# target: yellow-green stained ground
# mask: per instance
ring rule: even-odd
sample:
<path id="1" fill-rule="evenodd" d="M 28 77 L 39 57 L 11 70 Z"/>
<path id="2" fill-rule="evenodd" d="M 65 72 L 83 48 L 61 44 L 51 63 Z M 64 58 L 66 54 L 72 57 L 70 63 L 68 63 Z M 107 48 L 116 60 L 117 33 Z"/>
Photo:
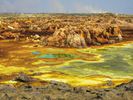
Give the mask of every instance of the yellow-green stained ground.
<path id="1" fill-rule="evenodd" d="M 73 86 L 81 86 L 94 87 L 92 88 L 99 87 L 104 87 L 104 88 L 118 85 L 124 82 L 124 83 L 130 81 L 133 77 L 133 43 L 131 42 L 126 44 L 120 45 L 121 44 L 99 47 L 93 47 L 84 49 L 80 49 L 54 48 L 34 47 L 35 44 L 29 43 L 19 42 L 19 43 L 11 41 L 0 41 L 0 77 L 2 77 L 1 83 L 15 83 L 15 82 L 11 80 L 14 76 L 16 74 L 20 72 L 23 72 L 32 76 L 33 77 L 38 79 L 47 81 L 54 80 L 67 83 Z"/>

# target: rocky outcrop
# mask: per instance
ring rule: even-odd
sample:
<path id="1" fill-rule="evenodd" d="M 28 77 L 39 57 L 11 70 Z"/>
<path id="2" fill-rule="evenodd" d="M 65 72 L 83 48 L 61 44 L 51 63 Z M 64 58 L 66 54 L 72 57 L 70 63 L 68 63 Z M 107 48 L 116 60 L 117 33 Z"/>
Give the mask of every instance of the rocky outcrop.
<path id="1" fill-rule="evenodd" d="M 27 75 L 23 73 L 19 73 L 18 76 L 17 76 L 13 79 L 14 81 L 23 82 L 31 82 L 36 81 L 34 79 L 29 76 L 27 76 Z"/>
<path id="2" fill-rule="evenodd" d="M 53 81 L 52 81 L 47 84 L 46 84 L 39 86 L 34 86 L 29 84 L 25 84 L 19 85 L 16 87 L 15 87 L 12 85 L 0 85 L 0 100 L 35 100 L 133 100 L 132 98 L 133 92 L 133 81 L 130 82 L 126 84 L 122 84 L 114 88 L 102 89 L 91 89 L 84 87 L 73 87 L 67 84 L 59 82 Z"/>
<path id="3" fill-rule="evenodd" d="M 7 18 L 1 18 L 0 25 L 0 39 L 8 39 L 21 40 L 25 40 L 29 42 L 38 43 L 42 44 L 43 46 L 62 47 L 82 48 L 91 46 L 92 45 L 112 44 L 113 43 L 119 42 L 126 38 L 127 36 L 121 31 L 120 27 L 128 25 L 133 27 L 132 20 L 131 22 L 132 17 L 126 17 L 121 15 L 107 14 L 99 14 L 93 15 L 93 14 L 90 16 L 86 15 L 82 16 L 78 15 L 77 16 L 69 15 L 60 15 L 56 16 L 52 15 L 45 17 L 24 17 L 24 18 L 20 16 L 21 17 Z"/>
<path id="4" fill-rule="evenodd" d="M 65 47 L 67 47 L 82 48 L 87 47 L 91 45 L 100 45 L 104 44 L 113 43 L 116 41 L 117 41 L 117 42 L 122 40 L 122 33 L 119 27 L 107 27 L 104 29 L 103 30 L 100 26 L 96 28 L 95 27 L 91 27 L 87 29 L 88 28 L 81 29 L 81 27 L 74 27 L 71 26 L 67 27 L 61 28 L 57 30 L 51 35 L 47 38 L 42 39 L 41 43 L 42 41 L 43 43 L 41 44 L 45 44 L 47 46 Z M 114 41 L 114 42 L 110 42 L 113 41 Z"/>
<path id="5" fill-rule="evenodd" d="M 12 39 L 19 40 L 19 39 L 21 35 L 20 33 L 15 33 L 9 32 L 5 32 L 1 34 L 0 37 L 3 39 Z"/>

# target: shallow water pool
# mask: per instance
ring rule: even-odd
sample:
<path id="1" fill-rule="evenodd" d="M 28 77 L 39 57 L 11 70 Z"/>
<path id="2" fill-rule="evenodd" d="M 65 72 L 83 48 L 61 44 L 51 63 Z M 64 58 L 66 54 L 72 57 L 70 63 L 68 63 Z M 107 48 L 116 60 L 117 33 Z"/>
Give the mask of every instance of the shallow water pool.
<path id="1" fill-rule="evenodd" d="M 112 80 L 112 85 L 110 86 L 114 86 L 128 81 L 133 78 L 133 43 L 131 42 L 120 46 L 118 45 L 113 45 L 96 48 L 76 49 L 50 48 L 38 47 L 34 47 L 33 44 L 29 43 L 24 43 L 22 42 L 18 43 L 10 41 L 0 41 L 0 75 L 3 77 L 8 77 L 10 76 L 11 78 L 6 78 L 0 81 L 2 82 L 0 83 L 9 82 L 10 84 L 12 76 L 17 73 L 21 72 L 25 72 L 27 74 L 31 75 L 32 77 L 47 81 L 54 80 L 64 82 L 70 84 L 74 86 L 83 86 L 102 87 L 108 87 L 108 82 Z"/>

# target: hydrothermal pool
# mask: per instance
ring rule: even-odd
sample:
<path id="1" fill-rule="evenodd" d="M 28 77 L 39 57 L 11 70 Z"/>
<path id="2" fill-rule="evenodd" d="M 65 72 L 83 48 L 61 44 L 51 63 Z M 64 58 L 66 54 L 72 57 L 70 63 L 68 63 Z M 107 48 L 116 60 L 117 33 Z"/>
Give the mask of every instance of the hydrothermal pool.
<path id="1" fill-rule="evenodd" d="M 11 78 L 6 78 L 2 80 L 1 79 L 1 83 L 10 83 L 14 82 L 11 79 L 14 74 L 21 72 L 26 72 L 24 73 L 29 74 L 33 77 L 38 79 L 47 81 L 54 80 L 64 82 L 70 84 L 74 86 L 84 86 L 99 87 L 103 87 L 114 86 L 128 81 L 133 78 L 133 44 L 132 42 L 119 46 L 121 45 L 113 45 L 97 48 L 75 49 L 52 48 L 36 47 L 32 46 L 34 45 L 30 43 L 18 42 L 20 43 L 9 41 L 0 41 L 0 74 L 2 77 L 6 77 L 10 76 Z M 111 80 L 112 84 L 108 86 L 108 84 Z"/>

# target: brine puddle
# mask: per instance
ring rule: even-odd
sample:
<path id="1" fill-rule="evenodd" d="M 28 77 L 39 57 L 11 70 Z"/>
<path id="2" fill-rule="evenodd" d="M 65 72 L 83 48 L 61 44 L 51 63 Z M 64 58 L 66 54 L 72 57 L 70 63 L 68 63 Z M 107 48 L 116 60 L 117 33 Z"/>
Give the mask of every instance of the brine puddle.
<path id="1" fill-rule="evenodd" d="M 0 77 L 4 77 L 3 78 L 0 83 L 14 83 L 16 82 L 12 81 L 12 76 L 20 72 L 25 72 L 25 73 L 30 75 L 35 78 L 42 80 L 47 81 L 53 80 L 67 83 L 73 86 L 81 86 L 100 87 L 111 87 L 115 86 L 124 82 L 128 82 L 129 80 L 133 78 L 133 43 L 126 44 L 122 46 L 110 46 L 98 48 L 77 49 L 49 48 L 40 47 L 36 47 L 31 43 L 19 43 L 7 41 L 1 41 L 0 44 Z"/>

